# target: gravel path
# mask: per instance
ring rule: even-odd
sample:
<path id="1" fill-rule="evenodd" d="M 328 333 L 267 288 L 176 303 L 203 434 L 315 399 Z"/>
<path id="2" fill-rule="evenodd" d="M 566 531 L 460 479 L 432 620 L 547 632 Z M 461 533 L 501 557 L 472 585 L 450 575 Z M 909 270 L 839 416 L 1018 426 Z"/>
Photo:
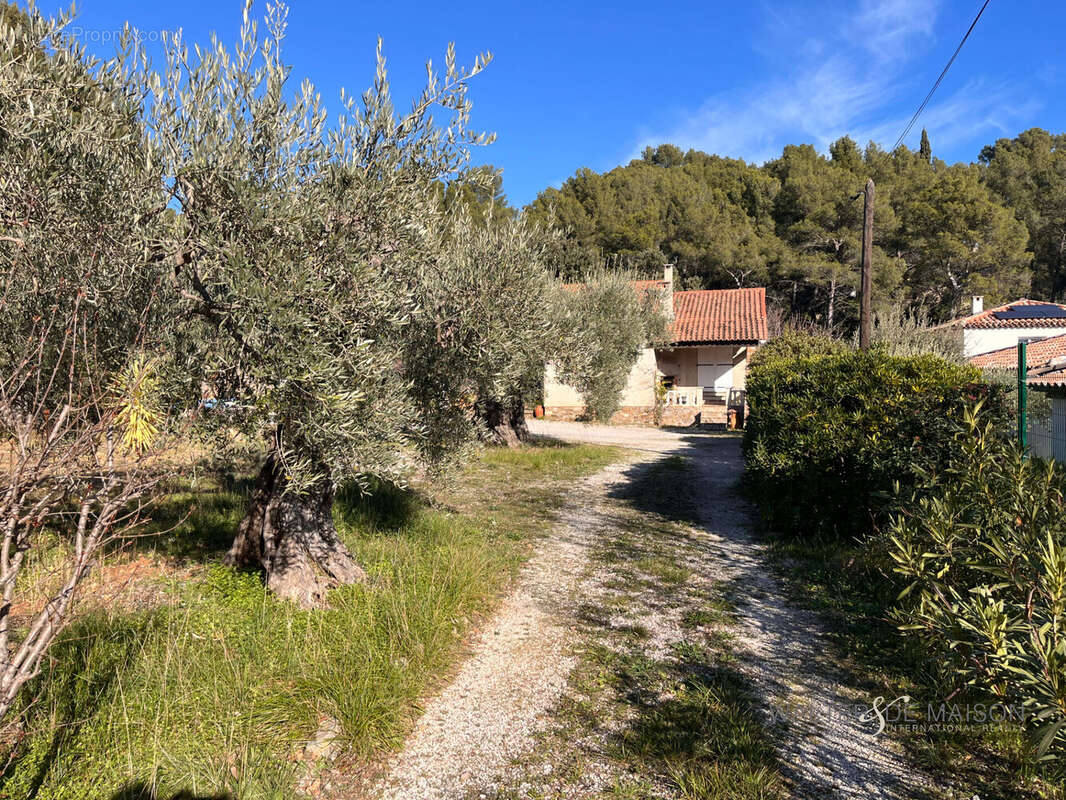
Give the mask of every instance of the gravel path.
<path id="1" fill-rule="evenodd" d="M 591 546 L 604 522 L 596 510 L 597 501 L 613 485 L 621 481 L 625 463 L 610 466 L 581 483 L 563 508 L 551 536 L 544 540 L 526 566 L 516 591 L 504 602 L 485 627 L 455 680 L 442 692 L 430 700 L 402 752 L 395 759 L 377 793 L 382 800 L 443 800 L 463 797 L 472 787 L 485 785 L 530 746 L 534 734 L 548 722 L 548 713 L 563 692 L 575 660 L 569 648 L 568 602 L 577 581 L 586 570 Z"/>
<path id="2" fill-rule="evenodd" d="M 583 593 L 597 592 L 590 554 L 615 532 L 610 496 L 625 484 L 634 466 L 674 454 L 692 458 L 699 480 L 699 525 L 692 527 L 706 572 L 741 587 L 736 644 L 742 667 L 781 730 L 779 753 L 783 773 L 797 798 L 909 798 L 920 795 L 924 780 L 911 771 L 888 737 L 878 737 L 855 709 L 870 701 L 847 690 L 838 677 L 815 615 L 791 607 L 752 533 L 753 519 L 735 489 L 742 467 L 737 438 L 537 420 L 530 425 L 533 432 L 571 441 L 621 445 L 637 452 L 634 461 L 613 465 L 579 484 L 567 498 L 552 534 L 542 542 L 524 571 L 518 587 L 487 624 L 454 682 L 430 701 L 405 746 L 390 765 L 387 776 L 373 794 L 383 800 L 433 800 L 494 795 L 511 765 L 534 747 L 535 737 L 551 724 L 551 712 L 563 694 L 576 660 L 572 650 L 578 636 L 574 613 Z M 662 614 L 650 607 L 632 610 L 650 623 Z"/>
<path id="3" fill-rule="evenodd" d="M 753 537 L 753 512 L 736 490 L 743 467 L 739 438 L 685 434 L 646 429 L 534 421 L 533 432 L 569 441 L 622 444 L 649 452 L 673 453 L 692 458 L 699 476 L 698 509 L 704 533 L 718 546 L 721 575 L 745 590 L 738 599 L 740 619 L 735 638 L 744 669 L 784 731 L 779 751 L 783 771 L 797 798 L 912 798 L 929 788 L 926 779 L 909 767 L 896 743 L 877 734 L 875 724 L 861 719 L 872 700 L 849 689 L 840 679 L 817 617 L 786 602 L 784 588 L 766 563 L 764 549 Z"/>

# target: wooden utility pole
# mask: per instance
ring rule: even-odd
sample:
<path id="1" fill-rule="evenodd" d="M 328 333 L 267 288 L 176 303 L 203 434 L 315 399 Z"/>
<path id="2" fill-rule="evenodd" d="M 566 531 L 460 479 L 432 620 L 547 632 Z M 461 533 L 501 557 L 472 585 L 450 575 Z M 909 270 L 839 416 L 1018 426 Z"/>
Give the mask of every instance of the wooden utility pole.
<path id="1" fill-rule="evenodd" d="M 868 179 L 865 188 L 864 217 L 862 246 L 859 343 L 861 350 L 869 350 L 871 337 L 871 302 L 872 280 L 873 226 L 875 185 L 873 179 Z"/>

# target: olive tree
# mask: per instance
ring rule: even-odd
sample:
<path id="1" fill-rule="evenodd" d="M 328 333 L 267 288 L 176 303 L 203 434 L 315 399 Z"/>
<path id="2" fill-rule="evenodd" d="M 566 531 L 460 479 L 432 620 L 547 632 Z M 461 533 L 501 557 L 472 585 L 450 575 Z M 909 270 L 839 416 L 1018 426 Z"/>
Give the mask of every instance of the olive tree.
<path id="1" fill-rule="evenodd" d="M 441 211 L 434 186 L 464 167 L 469 145 L 485 143 L 490 137 L 468 133 L 467 80 L 482 69 L 488 57 L 478 57 L 469 71 L 458 67 L 450 47 L 442 76 L 429 67 L 427 86 L 405 114 L 395 112 L 379 43 L 376 79 L 359 100 L 342 95 L 344 112 L 332 127 L 318 95 L 308 81 L 294 88 L 280 51 L 286 12 L 283 6 L 270 6 L 262 30 L 246 8 L 239 44 L 231 51 L 217 40 L 191 54 L 178 35 L 168 40 L 166 73 L 156 88 L 151 124 L 165 163 L 180 230 L 171 249 L 182 325 L 175 339 L 189 386 L 206 386 L 226 403 L 226 424 L 266 444 L 254 495 L 228 556 L 231 563 L 263 568 L 270 589 L 307 607 L 320 603 L 329 586 L 361 580 L 363 571 L 338 537 L 330 514 L 336 486 L 353 475 L 402 476 L 422 432 L 402 365 L 409 325 L 418 311 L 418 271 L 437 254 Z M 447 126 L 434 126 L 432 108 L 447 112 Z"/>
<path id="2" fill-rule="evenodd" d="M 463 203 L 451 209 L 442 231 L 444 238 L 439 257 L 425 263 L 418 280 L 419 308 L 404 361 L 416 401 L 425 422 L 425 444 L 434 458 L 461 451 L 463 445 L 477 438 L 499 444 L 515 445 L 526 436 L 523 401 L 538 388 L 557 331 L 551 311 L 552 282 L 544 260 L 553 235 L 523 216 L 481 211 L 477 219 Z"/>
<path id="3" fill-rule="evenodd" d="M 45 652 L 68 621 L 82 583 L 102 549 L 139 525 L 142 499 L 155 483 L 148 446 L 159 432 L 152 351 L 160 323 L 162 273 L 156 245 L 164 236 L 166 220 L 161 166 L 142 125 L 146 64 L 126 39 L 116 59 L 95 62 L 62 32 L 67 18 L 49 19 L 0 3 L 0 439 L 5 463 L 0 478 L 0 717 L 9 712 L 23 686 L 36 674 Z M 20 580 L 44 543 L 58 539 L 60 556 L 42 580 L 47 596 L 13 621 Z"/>
<path id="4" fill-rule="evenodd" d="M 667 300 L 661 291 L 641 288 L 630 274 L 611 270 L 601 270 L 591 274 L 584 283 L 560 286 L 556 291 L 555 312 L 560 335 L 555 351 L 554 364 L 558 378 L 581 393 L 589 416 L 600 421 L 607 421 L 617 409 L 630 372 L 644 348 L 656 345 L 665 340 L 670 318 L 664 305 Z"/>

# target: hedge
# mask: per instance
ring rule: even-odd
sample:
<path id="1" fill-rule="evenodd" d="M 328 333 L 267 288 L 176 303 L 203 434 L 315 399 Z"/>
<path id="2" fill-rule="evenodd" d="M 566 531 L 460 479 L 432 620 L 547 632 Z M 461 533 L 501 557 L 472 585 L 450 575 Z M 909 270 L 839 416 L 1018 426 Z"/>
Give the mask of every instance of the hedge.
<path id="1" fill-rule="evenodd" d="M 882 522 L 896 488 L 912 486 L 920 469 L 934 470 L 946 463 L 957 446 L 953 435 L 967 408 L 982 399 L 989 418 L 1007 423 L 1006 391 L 983 380 L 977 368 L 951 363 L 932 355 L 897 357 L 880 350 L 857 352 L 832 339 L 793 334 L 769 344 L 754 359 L 746 382 L 750 412 L 745 438 L 746 477 L 748 486 L 768 525 L 782 532 L 797 535 L 863 535 Z"/>

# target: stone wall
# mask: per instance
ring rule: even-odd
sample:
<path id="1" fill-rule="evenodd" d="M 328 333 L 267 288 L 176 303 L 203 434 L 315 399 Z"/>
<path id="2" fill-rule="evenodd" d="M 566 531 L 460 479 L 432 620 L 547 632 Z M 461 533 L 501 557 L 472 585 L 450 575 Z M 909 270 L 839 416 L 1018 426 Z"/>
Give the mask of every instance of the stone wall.
<path id="1" fill-rule="evenodd" d="M 580 418 L 584 415 L 585 411 L 584 407 L 574 406 L 544 406 L 544 418 L 549 420 L 570 421 L 574 421 Z"/>
<path id="2" fill-rule="evenodd" d="M 686 427 L 697 423 L 722 425 L 726 422 L 727 413 L 725 405 L 711 405 L 709 406 L 667 406 L 662 409 L 662 425 L 674 427 Z M 610 424 L 619 425 L 653 426 L 655 422 L 655 410 L 653 406 L 622 406 L 610 419 Z M 585 417 L 585 408 L 576 406 L 545 406 L 544 417 L 549 420 L 574 421 Z"/>

